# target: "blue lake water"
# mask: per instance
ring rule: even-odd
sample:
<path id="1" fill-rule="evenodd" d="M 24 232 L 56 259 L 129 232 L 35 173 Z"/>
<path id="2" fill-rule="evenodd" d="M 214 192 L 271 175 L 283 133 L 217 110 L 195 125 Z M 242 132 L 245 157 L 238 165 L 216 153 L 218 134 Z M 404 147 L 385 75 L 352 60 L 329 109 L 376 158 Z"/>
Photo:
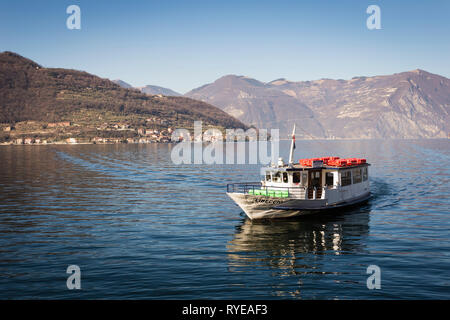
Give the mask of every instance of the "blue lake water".
<path id="1" fill-rule="evenodd" d="M 449 140 L 375 141 L 297 141 L 296 158 L 335 155 L 343 157 L 364 157 L 371 163 L 370 174 L 372 197 L 367 204 L 322 215 L 278 221 L 250 221 L 225 194 L 227 182 L 259 181 L 259 165 L 174 165 L 169 157 L 173 146 L 164 144 L 134 145 L 92 145 L 0 146 L 0 299 L 318 299 L 450 299 L 450 214 L 449 187 L 450 147 Z M 81 290 L 68 290 L 66 268 L 75 264 L 81 268 Z M 381 290 L 369 290 L 366 285 L 368 265 L 377 265 L 381 270 Z M 286 160 L 288 141 L 280 147 Z"/>

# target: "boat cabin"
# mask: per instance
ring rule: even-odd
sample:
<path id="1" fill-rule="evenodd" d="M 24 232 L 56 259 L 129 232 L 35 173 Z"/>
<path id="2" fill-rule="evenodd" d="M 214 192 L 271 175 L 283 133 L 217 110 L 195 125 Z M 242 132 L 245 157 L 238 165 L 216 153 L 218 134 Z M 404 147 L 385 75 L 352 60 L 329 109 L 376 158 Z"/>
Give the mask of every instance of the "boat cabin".
<path id="1" fill-rule="evenodd" d="M 302 159 L 296 164 L 290 166 L 282 165 L 264 168 L 263 170 L 264 176 L 261 185 L 269 190 L 287 190 L 290 196 L 303 199 L 325 199 L 325 192 L 331 194 L 331 190 L 343 189 L 348 189 L 354 193 L 361 189 L 365 189 L 363 185 L 368 184 L 368 170 L 369 164 L 363 159 L 352 158 L 350 159 L 340 159 L 336 157 L 327 157 L 328 158 L 308 159 Z M 328 160 L 332 158 L 333 162 Z"/>

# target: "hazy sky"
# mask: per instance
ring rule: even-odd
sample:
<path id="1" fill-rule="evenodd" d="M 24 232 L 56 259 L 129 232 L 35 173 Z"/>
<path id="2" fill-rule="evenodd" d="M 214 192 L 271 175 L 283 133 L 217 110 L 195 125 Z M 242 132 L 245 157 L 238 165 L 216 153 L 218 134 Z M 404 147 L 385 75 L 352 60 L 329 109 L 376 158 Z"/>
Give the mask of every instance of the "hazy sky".
<path id="1" fill-rule="evenodd" d="M 263 81 L 285 78 L 293 81 L 326 78 L 350 79 L 354 76 L 388 74 L 420 68 L 450 78 L 450 1 L 393 1 L 358 0 L 350 1 L 274 1 L 216 0 L 200 1 L 120 1 L 116 0 L 72 1 L 59 0 L 45 1 L 0 0 L 0 51 L 14 51 L 47 67 L 61 67 L 83 70 L 110 79 L 121 79 L 135 86 L 151 84 L 167 87 L 182 93 L 215 80 L 226 74 L 246 75 Z M 81 30 L 69 30 L 66 26 L 66 9 L 71 3 L 81 7 Z M 368 30 L 366 26 L 366 8 L 374 3 L 381 8 L 381 30 Z"/>

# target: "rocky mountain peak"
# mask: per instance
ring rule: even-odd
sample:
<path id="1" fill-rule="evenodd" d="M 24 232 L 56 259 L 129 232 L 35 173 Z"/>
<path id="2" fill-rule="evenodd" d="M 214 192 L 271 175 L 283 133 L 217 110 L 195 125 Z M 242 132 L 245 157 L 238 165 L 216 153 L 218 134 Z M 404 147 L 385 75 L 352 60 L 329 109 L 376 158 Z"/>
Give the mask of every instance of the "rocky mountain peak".
<path id="1" fill-rule="evenodd" d="M 282 78 L 274 80 L 266 84 L 257 80 L 242 76 L 228 75 L 212 83 L 188 92 L 186 95 L 215 105 L 246 123 L 261 128 L 279 128 L 282 134 L 288 135 L 294 122 L 305 131 L 299 134 L 300 138 L 445 138 L 450 131 L 450 79 L 419 69 L 395 74 L 369 77 L 365 76 L 357 76 L 349 80 L 319 79 L 321 80 L 292 82 Z"/>

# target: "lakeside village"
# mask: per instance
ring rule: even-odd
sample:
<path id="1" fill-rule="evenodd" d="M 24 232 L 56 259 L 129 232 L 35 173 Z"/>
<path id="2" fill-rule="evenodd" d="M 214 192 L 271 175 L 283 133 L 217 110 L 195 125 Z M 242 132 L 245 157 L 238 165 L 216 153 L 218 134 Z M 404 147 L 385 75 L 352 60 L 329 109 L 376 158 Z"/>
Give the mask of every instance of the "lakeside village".
<path id="1" fill-rule="evenodd" d="M 91 128 L 68 121 L 54 122 L 28 121 L 20 122 L 13 125 L 9 124 L 0 124 L 0 132 L 1 136 L 0 145 L 36 145 L 59 144 L 100 144 L 139 143 L 143 144 L 152 143 L 175 143 L 188 140 L 195 141 L 211 142 L 223 139 L 219 128 L 218 135 L 207 133 L 209 130 L 199 134 L 190 133 L 189 138 L 184 135 L 180 135 L 173 139 L 174 128 L 168 126 L 164 119 L 154 118 L 150 118 L 145 121 L 149 123 L 148 127 L 134 127 L 130 124 L 117 122 L 118 123 L 110 123 L 106 122 L 97 127 Z M 159 125 L 151 126 L 156 123 Z"/>
<path id="2" fill-rule="evenodd" d="M 37 144 L 103 144 L 126 143 L 166 143 L 171 142 L 172 127 L 163 130 L 140 128 L 136 129 L 127 124 L 118 123 L 114 124 L 105 123 L 97 128 L 99 134 L 106 131 L 109 134 L 101 134 L 92 136 L 92 133 L 85 136 L 80 135 L 80 131 L 70 130 L 80 126 L 69 121 L 53 122 L 42 125 L 39 131 L 21 130 L 17 128 L 27 126 L 28 128 L 39 123 L 35 121 L 29 121 L 13 125 L 3 125 L 3 133 L 9 133 L 10 138 L 0 143 L 4 145 L 20 145 L 24 144 L 28 145 Z"/>

